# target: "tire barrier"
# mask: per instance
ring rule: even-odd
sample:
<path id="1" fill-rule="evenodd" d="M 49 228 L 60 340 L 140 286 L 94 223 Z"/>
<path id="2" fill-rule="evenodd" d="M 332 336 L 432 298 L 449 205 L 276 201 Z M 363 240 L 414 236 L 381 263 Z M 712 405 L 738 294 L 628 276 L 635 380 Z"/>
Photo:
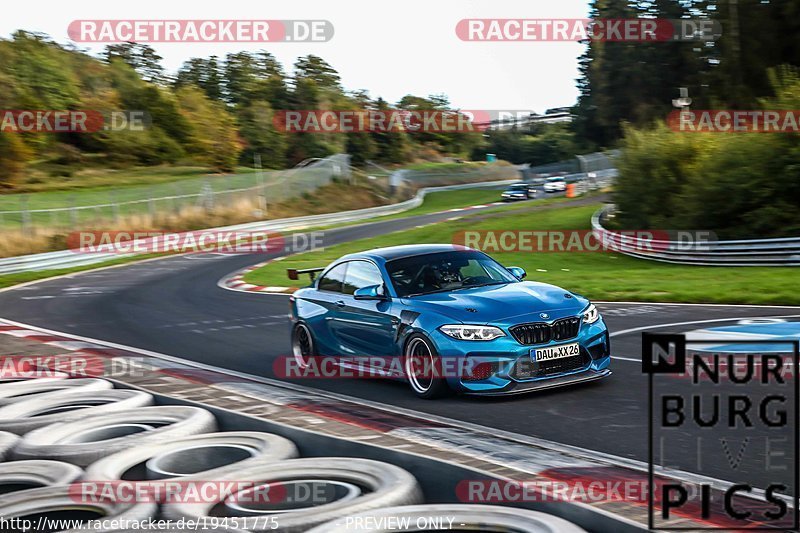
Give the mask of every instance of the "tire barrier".
<path id="1" fill-rule="evenodd" d="M 168 503 L 163 506 L 163 515 L 170 519 L 210 520 L 212 515 L 237 518 L 237 526 L 250 531 L 270 531 L 280 524 L 280 531 L 289 533 L 306 531 L 311 527 L 349 515 L 386 507 L 414 504 L 422 501 L 421 490 L 415 478 L 408 471 L 393 465 L 372 460 L 353 458 L 308 458 L 289 460 L 279 464 L 265 465 L 233 471 L 220 477 L 221 480 L 246 479 L 257 484 L 279 489 L 283 496 L 267 502 L 242 503 L 258 499 L 250 497 L 235 497 L 235 502 L 229 500 L 198 503 Z M 275 523 L 264 519 L 271 515 L 276 517 Z"/>
<path id="2" fill-rule="evenodd" d="M 311 529 L 307 533 L 338 533 L 368 531 L 376 533 L 387 533 L 391 531 L 420 532 L 439 530 L 494 532 L 561 533 L 580 533 L 584 530 L 565 520 L 546 513 L 517 508 L 487 505 L 438 504 L 436 505 L 419 505 L 388 508 L 350 516 Z"/>
<path id="3" fill-rule="evenodd" d="M 0 496 L 0 515 L 7 523 L 13 523 L 12 519 L 24 519 L 35 527 L 41 519 L 43 525 L 48 520 L 73 520 L 86 522 L 91 520 L 108 519 L 121 523 L 147 520 L 155 516 L 158 506 L 153 503 L 139 503 L 129 504 L 100 500 L 89 503 L 82 503 L 71 490 L 70 485 L 57 486 L 16 492 Z M 87 530 L 96 533 L 106 533 L 117 532 L 117 528 L 111 529 L 93 528 Z M 59 533 L 85 533 L 87 529 L 58 529 Z"/>
<path id="4" fill-rule="evenodd" d="M 393 523 L 458 522 L 454 530 L 552 532 L 578 533 L 582 530 L 566 521 L 543 513 L 503 507 L 474 505 L 420 505 L 425 499 L 414 475 L 396 465 L 368 459 L 331 457 L 297 459 L 298 449 L 292 441 L 281 436 L 257 431 L 218 432 L 214 414 L 200 407 L 173 405 L 152 406 L 154 399 L 149 393 L 128 389 L 113 389 L 113 384 L 103 379 L 47 377 L 34 380 L 0 381 L 0 462 L 0 500 L 0 517 L 13 528 L 2 533 L 21 533 L 42 522 L 46 531 L 55 531 L 52 520 L 71 520 L 75 529 L 57 529 L 61 533 L 131 533 L 144 531 L 155 519 L 160 532 L 186 533 L 178 524 L 202 524 L 222 533 L 242 533 L 277 530 L 288 533 L 339 531 L 383 531 L 373 523 L 365 529 L 341 524 L 352 517 L 392 517 Z M 174 484 L 178 482 L 212 483 L 212 495 L 194 499 L 178 493 L 175 499 L 166 498 L 166 492 L 126 499 L 128 493 L 113 491 L 119 482 L 124 492 L 137 482 Z M 398 531 L 432 531 L 415 527 Z M 252 497 L 269 493 L 269 499 Z M 221 490 L 214 492 L 214 482 Z"/>
<path id="5" fill-rule="evenodd" d="M 52 393 L 36 395 L 26 400 L 22 400 L 0 408 L 0 428 L 19 435 L 23 435 L 35 429 L 58 422 L 69 422 L 109 412 L 148 406 L 153 403 L 153 397 L 149 393 L 132 390 L 122 390 L 88 391 L 68 389 Z"/>
<path id="6" fill-rule="evenodd" d="M 0 494 L 7 494 L 53 486 L 69 484 L 79 479 L 84 473 L 81 468 L 68 463 L 46 460 L 31 460 L 27 461 L 13 461 L 0 463 Z"/>
<path id="7" fill-rule="evenodd" d="M 242 472 L 255 466 L 283 461 L 297 457 L 298 451 L 293 442 L 281 436 L 258 432 L 225 432 L 198 435 L 164 442 L 142 445 L 127 449 L 101 459 L 88 467 L 85 478 L 92 481 L 172 479 L 215 479 L 219 476 L 233 471 Z"/>
<path id="8" fill-rule="evenodd" d="M 20 439 L 17 435 L 4 431 L 0 431 L 0 461 L 7 459 L 13 449 L 18 443 Z"/>
<path id="9" fill-rule="evenodd" d="M 0 407 L 20 401 L 31 399 L 35 395 L 50 393 L 55 391 L 68 389 L 72 390 L 91 391 L 108 390 L 114 387 L 112 383 L 106 380 L 94 378 L 86 378 L 64 379 L 47 377 L 37 379 L 4 383 L 0 387 Z"/>
<path id="10" fill-rule="evenodd" d="M 189 406 L 156 406 L 136 409 L 111 412 L 85 419 L 48 425 L 27 433 L 15 448 L 13 454 L 14 459 L 48 459 L 61 460 L 85 467 L 101 458 L 132 447 L 204 433 L 216 430 L 216 421 L 211 413 L 201 408 Z"/>

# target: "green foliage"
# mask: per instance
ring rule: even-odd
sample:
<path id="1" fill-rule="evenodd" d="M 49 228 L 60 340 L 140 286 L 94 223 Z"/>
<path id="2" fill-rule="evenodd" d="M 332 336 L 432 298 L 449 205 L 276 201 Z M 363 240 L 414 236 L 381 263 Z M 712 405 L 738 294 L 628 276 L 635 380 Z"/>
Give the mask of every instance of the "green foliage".
<path id="1" fill-rule="evenodd" d="M 1 68 L 15 79 L 16 83 L 13 87 L 17 104 L 24 109 L 42 109 L 61 110 L 75 108 L 79 101 L 79 91 L 76 77 L 72 71 L 63 68 L 68 53 L 44 37 L 21 31 L 14 33 L 12 41 L 2 44 L 12 48 L 8 63 L 4 62 Z"/>
<path id="2" fill-rule="evenodd" d="M 615 200 L 619 209 L 618 219 L 621 225 L 632 228 L 682 229 L 706 229 L 715 231 L 724 238 L 795 236 L 800 234 L 800 223 L 796 215 L 800 207 L 800 137 L 796 134 L 770 134 L 676 133 L 662 124 L 645 130 L 626 128 L 622 156 L 618 163 L 620 174 L 615 189 Z M 799 109 L 800 103 L 800 80 L 792 70 L 775 76 L 776 98 L 762 101 L 765 108 Z"/>
<path id="3" fill-rule="evenodd" d="M 240 134 L 245 142 L 245 146 L 240 157 L 241 163 L 245 165 L 253 164 L 255 154 L 260 154 L 263 168 L 285 168 L 286 162 L 287 140 L 285 136 L 274 129 L 273 122 L 273 111 L 269 103 L 262 101 L 252 101 L 247 106 L 243 106 L 237 110 L 237 114 Z"/>
<path id="4" fill-rule="evenodd" d="M 183 87 L 177 91 L 176 95 L 181 113 L 190 125 L 190 140 L 188 144 L 188 150 L 196 158 L 207 164 L 214 170 L 222 172 L 232 171 L 237 161 L 241 147 L 233 118 L 222 103 L 212 101 L 199 89 L 192 87 Z"/>
<path id="5" fill-rule="evenodd" d="M 250 166 L 258 153 L 265 168 L 285 168 L 305 159 L 348 151 L 357 165 L 372 160 L 388 163 L 404 163 L 415 156 L 436 159 L 441 155 L 464 156 L 483 140 L 479 134 L 393 133 L 349 133 L 303 134 L 278 132 L 272 122 L 276 111 L 332 109 L 390 109 L 390 105 L 381 99 L 372 100 L 365 91 L 345 93 L 338 72 L 322 58 L 311 54 L 296 60 L 293 77 L 288 76 L 276 58 L 266 51 L 229 53 L 225 58 L 191 58 L 172 77 L 165 73 L 156 50 L 147 44 L 121 43 L 107 46 L 100 60 L 70 46 L 62 46 L 43 35 L 17 31 L 10 39 L 0 40 L 0 108 L 55 110 L 84 109 L 101 113 L 107 119 L 116 112 L 144 112 L 147 122 L 141 131 L 102 129 L 93 133 L 70 134 L 32 133 L 2 140 L 1 166 L 3 186 L 10 187 L 31 161 L 45 169 L 36 178 L 71 175 L 82 167 L 103 166 L 122 168 L 127 166 L 171 164 L 204 165 L 215 171 L 229 171 L 237 162 Z M 448 109 L 449 103 L 443 94 L 423 98 L 410 95 L 403 98 L 398 108 Z"/>
<path id="6" fill-rule="evenodd" d="M 0 186 L 5 188 L 12 187 L 17 180 L 21 177 L 25 167 L 31 156 L 30 151 L 21 139 L 21 135 L 16 133 L 0 133 Z"/>
<path id="7" fill-rule="evenodd" d="M 121 43 L 107 46 L 105 52 L 106 61 L 109 62 L 117 58 L 123 61 L 141 75 L 144 80 L 154 82 L 160 82 L 164 80 L 164 70 L 160 63 L 162 57 L 157 54 L 153 48 L 146 44 L 128 43 Z"/>
<path id="8" fill-rule="evenodd" d="M 610 19 L 642 17 L 664 19 L 710 19 L 721 26 L 721 36 L 713 41 L 606 42 L 592 39 L 579 61 L 579 102 L 575 109 L 576 119 L 573 127 L 581 144 L 586 148 L 614 146 L 622 134 L 622 124 L 626 122 L 641 128 L 662 119 L 673 109 L 672 100 L 678 97 L 680 88 L 687 87 L 695 109 L 724 108 L 749 109 L 756 105 L 760 98 L 775 95 L 766 72 L 781 65 L 800 66 L 800 41 L 796 37 L 800 31 L 800 4 L 791 1 L 731 0 L 592 0 L 590 18 Z"/>
<path id="9" fill-rule="evenodd" d="M 484 159 L 486 153 L 494 153 L 499 158 L 516 164 L 527 163 L 534 165 L 549 163 L 572 158 L 579 152 L 573 134 L 563 124 L 543 125 L 532 132 L 523 132 L 516 130 L 502 130 L 486 132 L 487 138 L 486 142 L 474 147 L 472 151 L 472 158 L 476 160 Z"/>

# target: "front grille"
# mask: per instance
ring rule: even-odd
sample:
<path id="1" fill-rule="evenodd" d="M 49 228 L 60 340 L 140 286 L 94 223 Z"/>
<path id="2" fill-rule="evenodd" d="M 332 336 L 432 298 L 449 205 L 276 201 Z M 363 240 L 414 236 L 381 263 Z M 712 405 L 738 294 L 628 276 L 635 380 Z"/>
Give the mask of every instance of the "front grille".
<path id="1" fill-rule="evenodd" d="M 512 377 L 516 379 L 526 379 L 544 377 L 561 373 L 579 370 L 589 364 L 588 354 L 582 349 L 581 354 L 576 356 L 539 362 L 533 361 L 528 357 L 522 357 L 517 360 L 511 373 Z"/>
<path id="2" fill-rule="evenodd" d="M 550 375 L 577 370 L 586 365 L 583 354 L 571 357 L 540 362 L 538 365 L 537 377 Z"/>
<path id="3" fill-rule="evenodd" d="M 570 317 L 558 320 L 551 324 L 541 322 L 522 324 L 511 327 L 509 330 L 517 341 L 524 345 L 543 344 L 552 341 L 562 341 L 574 338 L 578 335 L 581 320 L 577 317 Z"/>
<path id="4" fill-rule="evenodd" d="M 510 331 L 517 341 L 523 344 L 541 344 L 549 342 L 551 337 L 551 329 L 549 324 L 545 323 L 532 323 L 528 324 L 524 324 L 512 327 Z"/>

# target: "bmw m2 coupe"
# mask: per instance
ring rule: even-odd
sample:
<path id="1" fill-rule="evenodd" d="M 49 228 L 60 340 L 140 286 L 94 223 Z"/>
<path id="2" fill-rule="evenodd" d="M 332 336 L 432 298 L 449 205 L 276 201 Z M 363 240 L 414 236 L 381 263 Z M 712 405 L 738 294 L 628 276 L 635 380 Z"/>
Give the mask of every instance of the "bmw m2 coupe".
<path id="1" fill-rule="evenodd" d="M 588 382 L 610 375 L 610 345 L 607 327 L 596 307 L 584 297 L 550 284 L 522 280 L 527 276 L 521 267 L 505 267 L 480 251 L 449 245 L 411 245 L 377 249 L 342 257 L 325 268 L 288 271 L 292 280 L 302 273 L 311 274 L 312 286 L 296 291 L 290 299 L 293 354 L 297 364 L 304 368 L 318 358 L 329 358 L 347 365 L 358 359 L 370 362 L 367 371 L 407 380 L 414 392 L 422 398 L 435 398 L 452 391 L 472 394 L 495 395 L 518 393 Z"/>

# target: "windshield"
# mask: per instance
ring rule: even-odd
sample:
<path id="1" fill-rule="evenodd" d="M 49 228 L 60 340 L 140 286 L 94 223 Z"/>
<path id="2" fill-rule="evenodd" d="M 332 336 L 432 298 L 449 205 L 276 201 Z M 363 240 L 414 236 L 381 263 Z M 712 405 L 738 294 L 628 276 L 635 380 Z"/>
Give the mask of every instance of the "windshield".
<path id="1" fill-rule="evenodd" d="M 556 177 L 552 177 L 554 178 L 548 178 L 548 181 L 551 182 L 561 182 L 565 181 L 564 178 Z"/>
<path id="2" fill-rule="evenodd" d="M 521 184 L 519 185 L 513 185 L 509 187 L 509 190 L 516 191 L 518 190 L 525 191 L 523 190 L 527 189 L 527 185 Z"/>
<path id="3" fill-rule="evenodd" d="M 488 285 L 509 283 L 519 281 L 500 264 L 481 252 L 467 250 L 432 253 L 388 261 L 386 267 L 395 290 L 400 297 L 405 297 L 440 292 L 450 291 Z"/>

